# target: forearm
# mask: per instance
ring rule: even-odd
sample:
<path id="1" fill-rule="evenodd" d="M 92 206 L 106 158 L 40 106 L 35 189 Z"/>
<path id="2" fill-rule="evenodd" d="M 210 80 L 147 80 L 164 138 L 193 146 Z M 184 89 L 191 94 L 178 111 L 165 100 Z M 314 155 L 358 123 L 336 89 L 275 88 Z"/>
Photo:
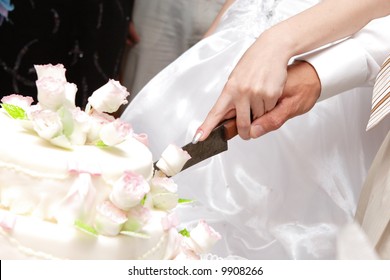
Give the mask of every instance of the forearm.
<path id="1" fill-rule="evenodd" d="M 275 42 L 278 42 L 278 51 L 282 52 L 286 61 L 294 56 L 313 50 L 326 44 L 346 37 L 358 31 L 373 19 L 390 14 L 390 0 L 324 0 L 318 4 L 274 26 L 262 34 L 259 39 L 264 42 L 271 43 L 275 46 Z"/>
<path id="2" fill-rule="evenodd" d="M 390 32 L 387 31 L 390 24 L 390 15 L 373 21 L 348 39 L 324 49 L 297 57 L 297 59 L 306 61 L 313 65 L 317 72 L 321 81 L 322 89 L 320 100 L 325 99 L 355 87 L 359 87 L 372 86 L 382 63 L 390 52 Z"/>

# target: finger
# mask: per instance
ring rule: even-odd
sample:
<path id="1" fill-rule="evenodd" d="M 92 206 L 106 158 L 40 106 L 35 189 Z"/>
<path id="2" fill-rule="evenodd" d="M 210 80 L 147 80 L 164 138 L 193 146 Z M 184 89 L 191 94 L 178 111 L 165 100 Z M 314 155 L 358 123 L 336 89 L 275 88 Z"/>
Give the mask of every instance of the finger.
<path id="1" fill-rule="evenodd" d="M 199 127 L 196 132 L 192 142 L 194 143 L 205 140 L 211 132 L 222 120 L 235 116 L 235 110 L 231 108 L 230 102 L 226 99 L 220 96 L 215 104 L 208 114 L 204 121 Z"/>
<path id="2" fill-rule="evenodd" d="M 276 97 L 269 98 L 265 98 L 264 101 L 264 114 L 272 110 L 273 110 L 277 103 L 278 99 L 281 94 L 277 94 L 277 95 L 274 96 Z"/>
<path id="3" fill-rule="evenodd" d="M 289 102 L 283 101 L 277 104 L 274 109 L 253 121 L 251 126 L 250 137 L 253 138 L 257 138 L 266 134 L 272 131 L 279 129 L 290 117 L 292 112 L 291 111 L 293 107 L 289 106 Z"/>
<path id="4" fill-rule="evenodd" d="M 251 112 L 250 105 L 249 101 L 245 99 L 246 100 L 241 100 L 241 102 L 236 105 L 236 118 L 237 130 L 239 135 L 242 139 L 246 140 L 250 139 L 251 119 Z"/>
<path id="5" fill-rule="evenodd" d="M 253 120 L 258 118 L 265 114 L 265 107 L 264 102 L 262 98 L 258 98 L 257 100 L 252 100 L 251 103 L 251 111 Z"/>

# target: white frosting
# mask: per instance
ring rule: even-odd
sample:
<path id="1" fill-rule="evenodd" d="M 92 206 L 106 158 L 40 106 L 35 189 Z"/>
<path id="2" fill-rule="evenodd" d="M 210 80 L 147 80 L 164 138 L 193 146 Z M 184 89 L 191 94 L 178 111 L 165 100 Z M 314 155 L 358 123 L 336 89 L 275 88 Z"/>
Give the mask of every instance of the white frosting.
<path id="1" fill-rule="evenodd" d="M 112 185 L 123 175 L 124 171 L 131 171 L 141 175 L 147 180 L 151 179 L 153 172 L 152 155 L 147 147 L 134 138 L 130 138 L 124 142 L 114 147 L 99 148 L 94 146 L 74 146 L 72 150 L 63 149 L 55 146 L 25 129 L 21 126 L 19 121 L 9 118 L 4 111 L 0 110 L 0 126 L 2 131 L 0 139 L 0 208 L 0 212 L 15 215 L 16 219 L 14 226 L 10 229 L 0 225 L 0 247 L 5 248 L 0 254 L 1 259 L 29 258 L 92 259 L 100 258 L 105 259 L 135 259 L 144 258 L 157 259 L 168 257 L 167 253 L 168 239 L 169 232 L 162 228 L 161 219 L 167 214 L 163 211 L 151 211 L 150 218 L 142 228 L 142 238 L 129 236 L 120 234 L 112 237 L 102 235 L 94 236 L 81 231 L 67 223 L 61 224 L 56 223 L 55 218 L 69 194 L 79 175 L 75 170 L 82 172 L 90 171 L 92 184 L 96 195 L 88 213 L 92 217 L 95 213 L 96 205 L 107 199 L 112 189 Z"/>
<path id="2" fill-rule="evenodd" d="M 102 235 L 94 236 L 83 232 L 73 227 L 63 226 L 31 217 L 22 216 L 18 215 L 13 229 L 8 231 L 0 227 L 0 259 L 24 259 L 28 258 L 37 259 L 157 259 L 170 258 L 171 256 L 165 253 L 170 250 L 169 238 L 170 231 L 164 231 L 161 225 L 161 218 L 165 216 L 166 212 L 153 211 L 151 218 L 143 228 L 144 233 L 150 238 L 145 238 L 133 237 L 120 234 L 114 237 L 110 237 Z M 5 211 L 0 209 L 0 213 Z"/>
<path id="3" fill-rule="evenodd" d="M 186 253 L 178 256 L 192 258 L 202 251 L 195 247 L 188 251 L 185 242 L 189 241 L 178 233 L 175 222 L 168 215 L 177 204 L 178 196 L 176 192 L 177 187 L 171 179 L 153 177 L 153 164 L 151 152 L 143 143 L 132 137 L 113 147 L 100 148 L 92 145 L 74 145 L 72 150 L 62 148 L 54 145 L 30 130 L 23 128 L 23 121 L 13 120 L 0 108 L 0 127 L 2 131 L 0 141 L 0 259 L 174 259 L 179 254 Z M 120 200 L 127 200 L 129 195 L 137 194 L 137 204 L 127 210 L 108 201 L 114 196 Z M 140 194 L 135 191 L 145 184 L 148 188 Z M 103 203 L 110 203 L 109 207 L 102 207 Z M 149 193 L 151 181 L 154 189 Z M 114 191 L 114 185 L 119 186 L 119 190 Z"/>

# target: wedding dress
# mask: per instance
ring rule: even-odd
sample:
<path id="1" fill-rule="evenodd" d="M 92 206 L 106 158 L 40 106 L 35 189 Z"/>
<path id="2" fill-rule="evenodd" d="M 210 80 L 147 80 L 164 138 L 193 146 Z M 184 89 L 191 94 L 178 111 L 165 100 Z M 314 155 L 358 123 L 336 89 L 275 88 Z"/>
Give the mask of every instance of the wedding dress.
<path id="1" fill-rule="evenodd" d="M 360 190 L 370 164 L 389 127 L 387 123 L 368 133 L 365 131 L 371 102 L 370 88 L 359 89 L 320 102 L 308 113 L 288 121 L 283 127 L 256 140 L 245 141 L 237 136 L 228 142 L 229 150 L 177 174 L 174 178 L 179 187 L 180 197 L 194 199 L 194 203 L 182 207 L 179 211 L 180 219 L 189 228 L 202 218 L 206 219 L 223 237 L 211 253 L 223 258 L 235 256 L 248 259 L 336 259 L 336 239 L 338 230 L 353 219 Z M 204 119 L 219 95 L 229 75 L 240 57 L 262 31 L 271 25 L 316 3 L 310 0 L 278 1 L 237 0 L 225 14 L 219 27 L 213 35 L 201 41 L 172 63 L 147 84 L 125 110 L 122 118 L 130 122 L 136 132 L 148 133 L 150 147 L 156 160 L 169 143 L 181 146 L 190 142 L 197 128 Z"/>

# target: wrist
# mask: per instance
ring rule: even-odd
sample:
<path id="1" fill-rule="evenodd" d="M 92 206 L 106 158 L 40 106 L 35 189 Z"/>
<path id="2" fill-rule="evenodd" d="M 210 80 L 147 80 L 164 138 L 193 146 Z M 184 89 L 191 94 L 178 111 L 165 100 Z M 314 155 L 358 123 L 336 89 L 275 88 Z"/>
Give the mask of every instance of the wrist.
<path id="1" fill-rule="evenodd" d="M 262 48 L 268 48 L 269 52 L 273 53 L 273 56 L 276 57 L 286 65 L 287 65 L 290 59 L 295 56 L 294 51 L 294 45 L 291 39 L 287 36 L 280 36 L 284 33 L 279 33 L 277 29 L 270 28 L 261 34 L 258 39 L 259 43 L 264 47 Z"/>

